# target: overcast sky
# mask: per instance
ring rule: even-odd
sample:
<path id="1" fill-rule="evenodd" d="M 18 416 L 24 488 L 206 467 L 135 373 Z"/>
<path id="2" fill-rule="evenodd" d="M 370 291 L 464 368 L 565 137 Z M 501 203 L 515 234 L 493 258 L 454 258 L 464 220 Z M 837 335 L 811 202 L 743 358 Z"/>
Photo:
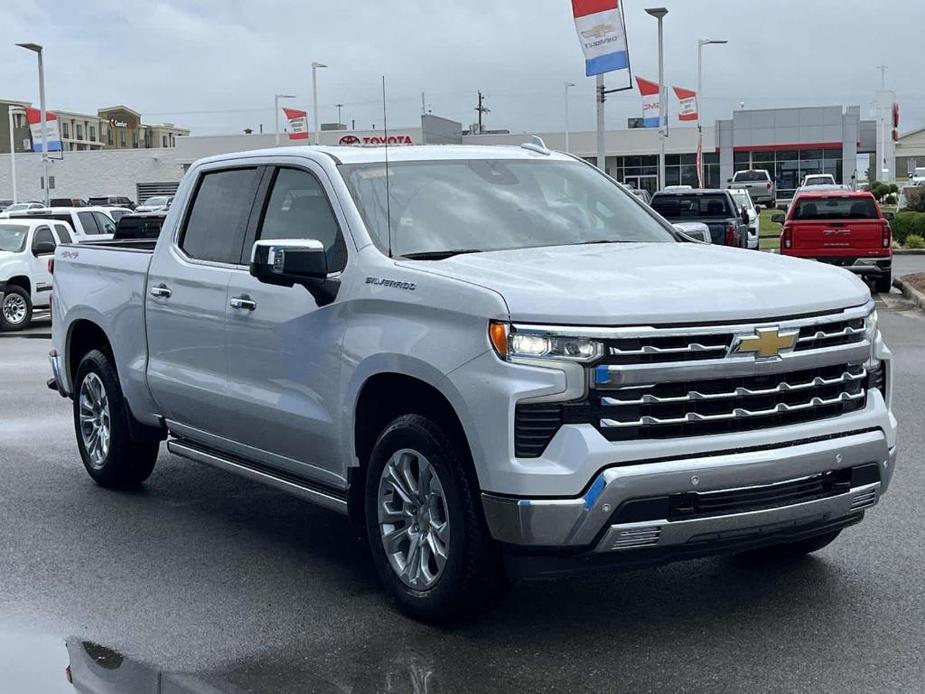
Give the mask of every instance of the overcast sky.
<path id="1" fill-rule="evenodd" d="M 336 103 L 343 103 L 343 121 L 361 128 L 382 125 L 380 75 L 387 76 L 390 128 L 419 125 L 422 90 L 434 113 L 469 124 L 475 120 L 476 90 L 487 96 L 486 126 L 521 131 L 563 130 L 564 83 L 571 80 L 570 111 L 572 130 L 594 128 L 593 77 L 587 79 L 568 0 L 358 0 L 338 2 L 315 0 L 15 0 L 0 6 L 0 97 L 38 101 L 35 59 L 14 42 L 36 42 L 45 45 L 48 107 L 90 113 L 103 106 L 126 104 L 151 122 L 172 121 L 200 135 L 241 132 L 244 127 L 273 131 L 273 93 L 295 93 L 293 105 L 311 108 L 311 61 L 326 62 L 330 67 L 319 72 L 319 100 L 322 122 L 337 120 Z M 925 28 L 925 0 L 665 0 L 666 83 L 697 88 L 697 38 L 729 39 L 728 46 L 711 46 L 704 50 L 704 117 L 708 122 L 727 117 L 743 101 L 747 108 L 858 104 L 865 119 L 881 79 L 876 65 L 888 64 L 887 86 L 897 92 L 903 115 L 902 132 L 925 126 L 925 83 L 922 78 L 922 33 Z M 649 0 L 625 0 L 625 13 L 634 74 L 657 80 L 657 22 L 643 12 Z M 642 115 L 637 92 L 609 97 L 607 127 L 624 128 L 628 117 Z"/>

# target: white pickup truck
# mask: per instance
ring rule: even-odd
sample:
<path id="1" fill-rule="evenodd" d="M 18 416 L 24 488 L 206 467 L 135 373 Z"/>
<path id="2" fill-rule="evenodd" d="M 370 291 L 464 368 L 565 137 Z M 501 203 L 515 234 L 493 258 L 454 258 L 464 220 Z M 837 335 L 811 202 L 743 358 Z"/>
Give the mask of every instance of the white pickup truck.
<path id="1" fill-rule="evenodd" d="M 51 388 L 72 399 L 78 452 L 90 476 L 104 486 L 138 485 L 152 472 L 162 439 L 177 456 L 231 471 L 348 515 L 362 527 L 380 578 L 403 610 L 421 619 L 444 619 L 490 604 L 509 580 L 655 563 L 720 553 L 759 552 L 782 559 L 817 550 L 862 518 L 888 488 L 896 458 L 896 421 L 890 411 L 891 354 L 882 341 L 868 287 L 843 269 L 778 256 L 689 242 L 658 215 L 607 176 L 580 159 L 530 147 L 285 148 L 220 156 L 196 162 L 185 175 L 155 246 L 72 245 L 56 251 Z"/>
<path id="2" fill-rule="evenodd" d="M 48 266 L 58 244 L 72 242 L 67 224 L 46 220 L 16 219 L 0 219 L 0 331 L 15 331 L 27 328 L 32 320 L 33 309 L 49 308 L 52 285 L 52 277 Z"/>

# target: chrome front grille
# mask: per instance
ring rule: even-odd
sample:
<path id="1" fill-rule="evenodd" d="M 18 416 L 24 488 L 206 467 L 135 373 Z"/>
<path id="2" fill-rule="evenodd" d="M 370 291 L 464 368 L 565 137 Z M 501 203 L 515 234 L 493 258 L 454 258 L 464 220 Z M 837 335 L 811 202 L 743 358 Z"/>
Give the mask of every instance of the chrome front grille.
<path id="1" fill-rule="evenodd" d="M 588 387 L 584 398 L 563 403 L 518 403 L 515 409 L 515 456 L 539 457 L 562 426 L 591 423 L 605 438 L 613 442 L 729 434 L 785 426 L 844 415 L 867 406 L 867 390 L 877 371 L 867 372 L 872 347 L 865 323 L 874 306 L 871 302 L 833 313 L 746 322 L 699 325 L 604 327 L 515 325 L 513 329 L 592 339 L 601 344 L 600 358 L 587 366 Z"/>
<path id="2" fill-rule="evenodd" d="M 866 372 L 862 365 L 837 365 L 814 370 L 736 378 L 632 386 L 595 392 L 592 407 L 597 426 L 605 437 L 613 441 L 643 438 L 666 438 L 736 432 L 835 416 L 863 407 L 866 400 Z"/>

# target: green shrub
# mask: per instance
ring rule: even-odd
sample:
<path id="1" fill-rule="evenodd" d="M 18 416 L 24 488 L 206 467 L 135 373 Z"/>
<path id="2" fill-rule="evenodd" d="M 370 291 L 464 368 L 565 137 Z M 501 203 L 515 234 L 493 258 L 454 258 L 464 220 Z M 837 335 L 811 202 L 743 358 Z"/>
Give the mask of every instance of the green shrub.
<path id="1" fill-rule="evenodd" d="M 920 216 L 925 217 L 922 213 L 906 211 L 897 213 L 894 219 L 891 223 L 893 238 L 901 244 L 905 243 L 908 236 L 916 233 L 916 223 Z"/>
<path id="2" fill-rule="evenodd" d="M 915 234 L 910 234 L 906 239 L 905 244 L 906 248 L 915 249 L 920 249 L 925 248 L 925 237 Z"/>

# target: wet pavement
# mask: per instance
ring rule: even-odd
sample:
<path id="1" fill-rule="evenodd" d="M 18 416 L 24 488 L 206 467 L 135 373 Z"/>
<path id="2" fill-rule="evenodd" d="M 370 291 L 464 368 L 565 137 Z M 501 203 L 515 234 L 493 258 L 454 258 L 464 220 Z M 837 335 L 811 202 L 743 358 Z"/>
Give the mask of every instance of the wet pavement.
<path id="1" fill-rule="evenodd" d="M 901 423 L 900 460 L 890 492 L 865 520 L 815 556 L 790 564 L 755 565 L 729 558 L 707 559 L 647 570 L 612 573 L 583 579 L 515 585 L 497 610 L 448 630 L 417 624 L 394 611 L 377 584 L 363 544 L 341 517 L 221 472 L 162 453 L 152 479 L 139 492 L 111 492 L 94 485 L 83 471 L 76 450 L 68 403 L 46 388 L 48 339 L 8 337 L 0 343 L 0 693 L 74 692 L 65 675 L 67 666 L 80 692 L 547 692 L 917 692 L 925 691 L 925 538 L 920 505 L 925 486 L 925 317 L 895 293 L 879 298 L 881 327 L 896 355 L 894 408 Z"/>

